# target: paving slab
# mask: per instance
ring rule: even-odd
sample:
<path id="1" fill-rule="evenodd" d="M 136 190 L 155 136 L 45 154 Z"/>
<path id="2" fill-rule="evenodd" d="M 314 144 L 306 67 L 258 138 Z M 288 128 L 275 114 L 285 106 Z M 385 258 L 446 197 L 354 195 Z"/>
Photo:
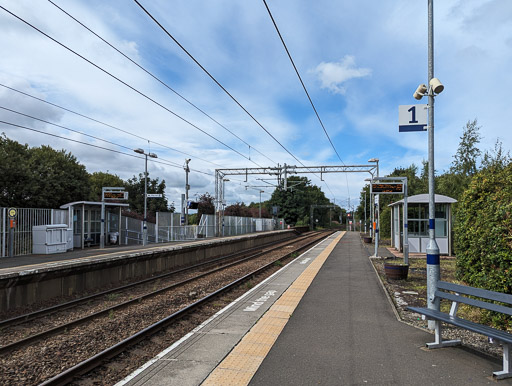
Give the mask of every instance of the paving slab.
<path id="1" fill-rule="evenodd" d="M 492 372 L 501 369 L 501 360 L 481 355 L 462 346 L 428 351 L 423 348 L 426 342 L 433 341 L 433 335 L 398 321 L 370 262 L 367 249 L 362 245 L 358 234 L 347 233 L 333 251 L 298 305 L 293 314 L 250 382 L 251 386 L 287 385 L 473 385 L 496 384 L 491 378 Z M 501 380 L 499 385 L 512 384 L 512 380 Z"/>
<path id="2" fill-rule="evenodd" d="M 294 260 L 279 271 L 228 306 L 184 338 L 160 354 L 150 362 L 122 381 L 116 386 L 127 385 L 131 386 L 152 385 L 178 385 L 183 386 L 200 384 L 216 367 L 266 312 L 294 282 L 300 275 L 334 239 L 339 233 L 327 238 Z M 253 351 L 245 353 L 246 361 L 250 361 L 253 355 L 263 355 L 270 350 L 271 345 L 264 342 L 255 347 Z M 267 326 L 267 330 L 273 328 L 277 322 L 273 321 Z M 243 379 L 247 377 L 233 374 L 232 380 L 239 376 Z M 265 334 L 269 332 L 262 329 L 261 334 Z M 275 314 L 275 318 L 280 318 L 280 314 Z M 277 312 L 286 313 L 286 309 Z"/>

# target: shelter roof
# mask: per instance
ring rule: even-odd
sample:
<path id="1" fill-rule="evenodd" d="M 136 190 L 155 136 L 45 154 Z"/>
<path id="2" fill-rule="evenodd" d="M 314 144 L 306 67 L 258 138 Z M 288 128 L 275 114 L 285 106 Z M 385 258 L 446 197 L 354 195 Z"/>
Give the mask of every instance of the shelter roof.
<path id="1" fill-rule="evenodd" d="M 97 206 L 102 207 L 100 206 L 104 203 L 101 202 L 85 201 L 79 201 L 75 202 L 69 203 L 60 206 L 61 209 L 67 209 L 72 206 L 79 206 L 83 205 L 90 206 Z M 108 202 L 106 201 L 104 202 L 105 206 L 130 207 L 129 206 L 129 204 L 125 203 Z"/>
<path id="2" fill-rule="evenodd" d="M 408 197 L 407 200 L 408 205 L 411 204 L 419 204 L 424 203 L 429 204 L 429 194 L 419 194 L 412 196 Z M 455 203 L 458 201 L 448 196 L 437 194 L 435 194 L 435 204 L 450 204 Z M 392 206 L 401 205 L 405 202 L 403 199 L 390 204 L 387 206 Z"/>

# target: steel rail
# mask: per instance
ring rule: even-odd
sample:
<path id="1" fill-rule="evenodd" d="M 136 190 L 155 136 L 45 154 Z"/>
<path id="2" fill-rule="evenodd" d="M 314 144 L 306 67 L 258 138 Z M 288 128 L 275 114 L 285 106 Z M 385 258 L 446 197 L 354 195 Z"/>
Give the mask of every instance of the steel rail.
<path id="1" fill-rule="evenodd" d="M 91 371 L 101 365 L 106 361 L 118 355 L 127 349 L 168 326 L 172 323 L 221 294 L 225 293 L 253 277 L 261 273 L 271 267 L 278 261 L 289 257 L 294 253 L 303 250 L 320 241 L 320 239 L 316 239 L 294 251 L 290 252 L 276 260 L 238 279 L 180 310 L 144 329 L 103 351 L 86 360 L 43 382 L 39 386 L 49 386 L 66 385 L 76 377 Z M 333 233 L 330 233 L 321 239 L 324 239 Z"/>
<path id="2" fill-rule="evenodd" d="M 238 260 L 229 263 L 192 277 L 147 293 L 121 303 L 108 307 L 104 309 L 63 324 L 35 334 L 11 343 L 0 347 L 0 355 L 25 346 L 29 344 L 74 327 L 99 317 L 110 314 L 110 313 L 137 303 L 141 301 L 171 290 L 207 276 L 253 259 L 302 240 L 295 239 L 293 242 L 286 243 L 283 245 L 276 246 L 267 250 L 263 250 L 249 256 L 245 256 Z"/>
<path id="3" fill-rule="evenodd" d="M 289 240 L 289 238 L 280 241 L 268 243 L 257 247 L 247 249 L 217 258 L 189 266 L 176 270 L 128 284 L 83 297 L 64 303 L 49 307 L 29 313 L 0 321 L 0 328 L 4 328 L 28 322 L 38 318 L 47 316 L 57 312 L 62 311 L 82 303 L 116 292 L 132 288 L 136 286 L 145 284 L 177 274 L 181 273 L 201 267 L 217 263 L 229 259 L 235 258 L 248 252 L 256 250 L 261 250 L 285 241 Z M 300 236 L 292 241 L 294 242 L 301 239 Z"/>

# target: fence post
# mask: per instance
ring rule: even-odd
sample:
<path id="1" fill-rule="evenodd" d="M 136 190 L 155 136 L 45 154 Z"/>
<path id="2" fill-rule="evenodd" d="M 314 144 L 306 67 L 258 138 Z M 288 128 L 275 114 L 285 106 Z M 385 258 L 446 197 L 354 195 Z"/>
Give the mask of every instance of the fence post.
<path id="1" fill-rule="evenodd" d="M 6 238 L 5 231 L 5 222 L 6 212 L 6 208 L 2 208 L 1 223 L 2 241 L 1 245 L 1 249 L 0 254 L 1 252 L 1 257 L 5 257 Z"/>
<path id="2" fill-rule="evenodd" d="M 158 245 L 159 239 L 159 229 L 158 225 L 159 223 L 159 212 L 156 212 L 156 216 L 155 233 L 155 241 Z"/>

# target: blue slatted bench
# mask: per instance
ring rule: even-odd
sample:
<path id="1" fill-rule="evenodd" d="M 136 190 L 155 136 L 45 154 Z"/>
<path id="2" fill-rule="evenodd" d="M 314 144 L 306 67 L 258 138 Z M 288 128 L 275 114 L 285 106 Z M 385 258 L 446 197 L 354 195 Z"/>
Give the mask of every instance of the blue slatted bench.
<path id="1" fill-rule="evenodd" d="M 503 370 L 492 373 L 495 378 L 500 379 L 512 377 L 512 368 L 510 360 L 510 344 L 512 344 L 512 334 L 510 333 L 463 319 L 456 316 L 459 303 L 464 303 L 472 306 L 505 314 L 512 315 L 512 307 L 496 304 L 494 302 L 505 303 L 512 306 L 512 295 L 476 288 L 440 281 L 437 284 L 437 289 L 435 293 L 435 298 L 440 300 L 444 299 L 452 301 L 450 312 L 446 313 L 426 308 L 416 307 L 407 307 L 408 310 L 421 314 L 425 320 L 435 320 L 435 342 L 426 344 L 427 347 L 431 349 L 457 345 L 461 344 L 461 340 L 442 340 L 441 331 L 441 322 L 446 323 L 478 333 L 489 337 L 490 342 L 499 343 L 503 346 Z"/>

